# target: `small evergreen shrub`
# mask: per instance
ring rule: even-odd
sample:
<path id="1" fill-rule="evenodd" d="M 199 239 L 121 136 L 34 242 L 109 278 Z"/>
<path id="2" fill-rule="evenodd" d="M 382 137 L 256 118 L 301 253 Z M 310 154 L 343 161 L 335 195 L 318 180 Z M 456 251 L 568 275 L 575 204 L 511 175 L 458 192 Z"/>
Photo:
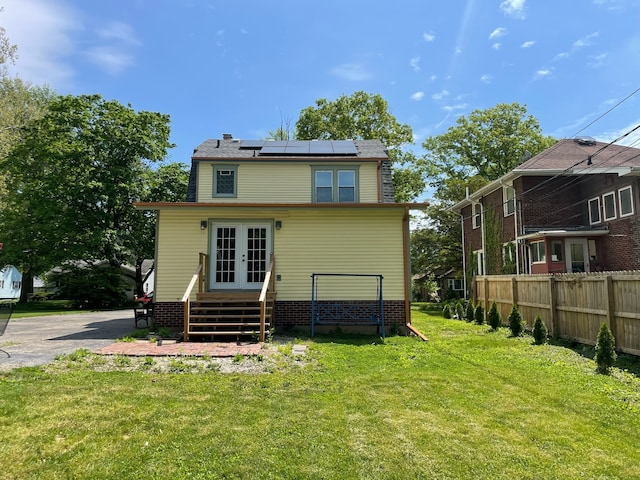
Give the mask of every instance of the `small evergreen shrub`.
<path id="1" fill-rule="evenodd" d="M 509 327 L 511 331 L 513 337 L 517 337 L 522 335 L 524 330 L 523 320 L 518 308 L 517 305 L 513 305 L 512 310 L 508 318 Z"/>
<path id="2" fill-rule="evenodd" d="M 476 306 L 474 314 L 474 319 L 476 324 L 480 325 L 484 324 L 485 320 L 484 315 L 484 309 L 481 303 L 480 303 Z"/>
<path id="3" fill-rule="evenodd" d="M 502 322 L 502 319 L 496 303 L 494 300 L 491 307 L 487 317 L 488 324 L 489 324 L 492 330 L 497 331 L 500 326 Z"/>
<path id="4" fill-rule="evenodd" d="M 595 359 L 598 372 L 605 374 L 609 373 L 610 369 L 613 365 L 617 357 L 615 350 L 615 339 L 611 331 L 607 325 L 603 323 L 600 328 L 597 338 L 595 349 Z"/>
<path id="5" fill-rule="evenodd" d="M 548 330 L 542 319 L 540 315 L 536 315 L 534 320 L 533 333 L 534 341 L 536 345 L 541 345 L 547 343 Z"/>
<path id="6" fill-rule="evenodd" d="M 465 316 L 465 320 L 468 322 L 472 322 L 474 319 L 474 315 L 475 313 L 473 305 L 470 299 L 467 304 Z"/>
<path id="7" fill-rule="evenodd" d="M 443 317 L 446 319 L 451 319 L 451 311 L 450 306 L 449 304 L 445 304 L 442 311 Z"/>
<path id="8" fill-rule="evenodd" d="M 457 319 L 462 320 L 464 319 L 464 314 L 465 312 L 464 307 L 461 301 L 457 301 L 455 307 Z"/>

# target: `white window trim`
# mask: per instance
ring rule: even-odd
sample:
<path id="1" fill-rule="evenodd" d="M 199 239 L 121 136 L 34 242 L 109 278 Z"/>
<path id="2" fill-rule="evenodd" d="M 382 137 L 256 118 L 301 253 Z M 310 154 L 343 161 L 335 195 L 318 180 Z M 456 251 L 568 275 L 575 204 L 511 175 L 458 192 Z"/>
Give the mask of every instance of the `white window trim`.
<path id="1" fill-rule="evenodd" d="M 481 249 L 473 251 L 473 252 L 476 256 L 477 260 L 477 266 L 476 264 L 478 275 L 482 276 L 485 275 L 484 266 L 484 253 L 482 249 Z"/>
<path id="2" fill-rule="evenodd" d="M 589 221 L 591 225 L 598 224 L 602 222 L 602 211 L 600 197 L 596 197 L 588 200 L 588 207 Z M 597 209 L 599 217 L 595 222 L 591 215 L 592 211 L 591 206 L 592 202 L 597 202 Z"/>
<path id="3" fill-rule="evenodd" d="M 448 279 L 448 288 L 449 290 L 458 291 L 462 291 L 463 289 L 463 283 L 462 279 L 450 279 L 452 278 Z M 460 288 L 456 288 L 456 282 L 459 282 Z"/>
<path id="4" fill-rule="evenodd" d="M 617 214 L 616 199 L 615 190 L 602 195 L 602 203 L 603 217 L 604 221 L 612 220 L 617 218 Z M 606 201 L 604 199 L 611 196 L 613 208 L 613 216 L 607 217 Z"/>
<path id="5" fill-rule="evenodd" d="M 504 213 L 504 218 L 509 216 L 514 215 L 515 212 L 516 196 L 514 187 L 509 185 L 503 185 L 503 197 L 504 201 L 503 205 Z M 509 191 L 513 191 L 513 198 L 509 201 L 507 193 Z M 509 212 L 509 204 L 513 201 L 513 211 Z"/>
<path id="6" fill-rule="evenodd" d="M 480 228 L 481 224 L 481 212 L 482 212 L 480 203 L 473 203 L 472 206 L 472 228 L 475 229 Z M 478 210 L 475 209 L 477 208 Z"/>
<path id="7" fill-rule="evenodd" d="M 621 218 L 633 215 L 634 213 L 633 190 L 631 185 L 626 187 L 625 187 L 618 190 L 618 198 L 620 206 L 620 218 Z M 629 195 L 630 201 L 631 211 L 627 213 L 623 213 L 622 210 L 622 205 L 623 205 L 621 193 L 625 191 L 629 191 Z"/>
<path id="8" fill-rule="evenodd" d="M 531 263 L 534 264 L 542 264 L 546 263 L 546 249 L 545 242 L 546 241 L 542 240 L 541 241 L 537 241 L 533 242 L 530 243 L 530 253 Z M 533 260 L 534 256 L 533 253 L 533 249 L 534 245 L 538 245 L 539 244 L 543 244 L 543 246 L 544 252 L 540 260 L 534 261 Z"/>

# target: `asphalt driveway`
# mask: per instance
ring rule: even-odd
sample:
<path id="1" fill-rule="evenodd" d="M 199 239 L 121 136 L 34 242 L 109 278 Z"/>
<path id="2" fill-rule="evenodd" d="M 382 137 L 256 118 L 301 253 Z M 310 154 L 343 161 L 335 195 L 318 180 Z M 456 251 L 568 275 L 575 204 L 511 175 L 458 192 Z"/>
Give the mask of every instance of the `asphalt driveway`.
<path id="1" fill-rule="evenodd" d="M 121 310 L 117 311 L 93 312 L 78 314 L 56 315 L 52 316 L 11 319 L 3 336 L 0 336 L 0 348 L 11 354 L 10 358 L 4 353 L 0 351 L 0 371 L 6 371 L 17 367 L 42 365 L 53 361 L 57 355 L 70 353 L 81 348 L 85 348 L 93 351 L 112 344 L 115 339 L 122 337 L 135 330 L 132 310 Z"/>

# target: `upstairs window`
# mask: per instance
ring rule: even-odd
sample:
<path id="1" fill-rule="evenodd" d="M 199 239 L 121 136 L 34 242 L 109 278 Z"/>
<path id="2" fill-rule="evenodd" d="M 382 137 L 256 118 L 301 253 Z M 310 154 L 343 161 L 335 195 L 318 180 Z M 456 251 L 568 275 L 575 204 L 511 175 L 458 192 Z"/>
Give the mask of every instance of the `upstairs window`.
<path id="1" fill-rule="evenodd" d="M 21 289 L 21 281 L 17 281 L 16 280 L 12 281 L 12 289 L 17 290 L 17 289 Z"/>
<path id="2" fill-rule="evenodd" d="M 615 195 L 614 191 L 603 195 L 604 219 L 605 221 L 615 219 L 616 217 L 616 210 Z"/>
<path id="3" fill-rule="evenodd" d="M 313 201 L 320 203 L 351 203 L 358 202 L 358 181 L 357 170 L 353 169 L 346 169 L 335 167 L 318 167 L 313 169 Z"/>
<path id="4" fill-rule="evenodd" d="M 504 206 L 504 217 L 514 214 L 515 210 L 515 189 L 510 186 L 505 186 L 503 190 Z"/>
<path id="5" fill-rule="evenodd" d="M 629 215 L 633 215 L 634 211 L 633 206 L 632 187 L 628 186 L 619 190 L 618 193 L 620 209 L 620 217 L 628 216 Z"/>
<path id="6" fill-rule="evenodd" d="M 597 224 L 601 222 L 601 215 L 600 198 L 599 197 L 590 199 L 588 203 L 589 207 L 589 218 L 590 224 Z"/>
<path id="7" fill-rule="evenodd" d="M 213 197 L 221 198 L 233 198 L 237 197 L 237 166 L 231 165 L 216 165 L 214 169 Z"/>

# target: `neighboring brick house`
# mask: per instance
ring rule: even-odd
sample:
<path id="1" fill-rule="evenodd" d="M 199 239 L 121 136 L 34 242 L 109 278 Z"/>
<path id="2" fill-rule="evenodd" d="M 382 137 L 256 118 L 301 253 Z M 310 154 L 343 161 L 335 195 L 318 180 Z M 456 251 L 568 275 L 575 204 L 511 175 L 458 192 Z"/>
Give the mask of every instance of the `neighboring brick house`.
<path id="1" fill-rule="evenodd" d="M 472 193 L 451 208 L 461 215 L 463 231 L 463 247 L 468 270 L 473 274 L 590 272 L 603 270 L 616 271 L 640 269 L 640 225 L 638 211 L 639 199 L 640 149 L 597 142 L 589 137 L 563 140 L 537 155 L 529 159 L 501 178 Z"/>
<path id="2" fill-rule="evenodd" d="M 312 274 L 334 274 L 338 277 L 319 279 L 318 296 L 348 307 L 358 316 L 363 303 L 382 296 L 385 324 L 404 327 L 410 320 L 409 210 L 425 208 L 425 204 L 394 203 L 390 161 L 385 147 L 379 140 L 303 141 L 241 141 L 226 135 L 220 140 L 207 140 L 194 150 L 187 201 L 176 203 L 137 203 L 137 208 L 158 211 L 155 264 L 154 323 L 177 328 L 183 325 L 185 292 L 200 262 L 202 271 L 198 289 L 186 294 L 192 304 L 200 298 L 255 296 L 268 287 L 274 298 L 272 326 L 310 326 L 312 312 Z M 211 328 L 222 333 L 212 322 L 223 314 L 208 314 L 208 323 L 194 331 L 194 335 Z M 270 258 L 274 259 L 274 268 L 270 271 Z M 345 278 L 340 275 L 364 275 Z M 379 291 L 375 283 L 382 281 Z"/>

